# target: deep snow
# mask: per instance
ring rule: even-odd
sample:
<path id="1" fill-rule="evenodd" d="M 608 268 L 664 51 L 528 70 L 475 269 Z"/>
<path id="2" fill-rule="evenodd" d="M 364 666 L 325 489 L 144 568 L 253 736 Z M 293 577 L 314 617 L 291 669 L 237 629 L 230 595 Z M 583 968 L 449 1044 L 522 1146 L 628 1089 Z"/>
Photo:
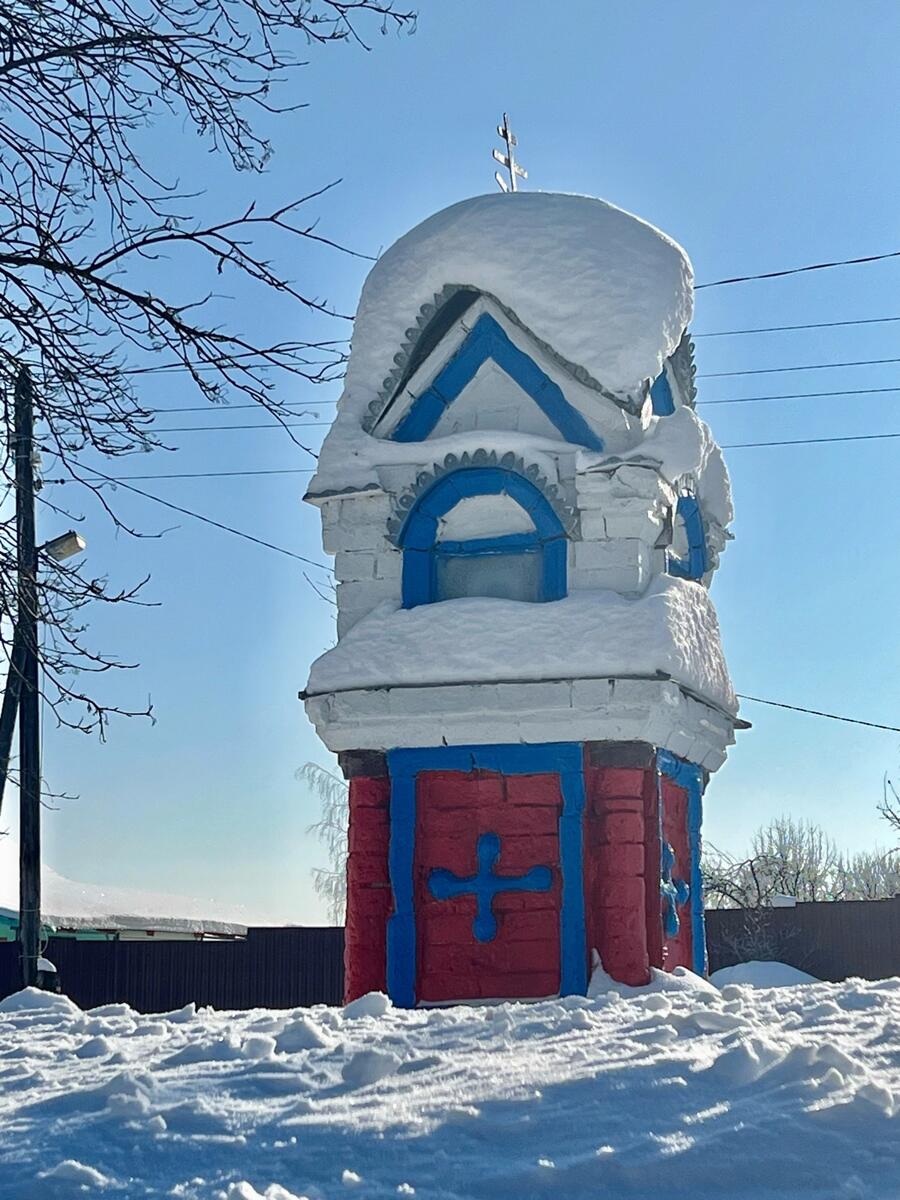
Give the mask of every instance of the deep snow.
<path id="1" fill-rule="evenodd" d="M 643 991 L 517 1005 L 400 1012 L 375 995 L 349 1008 L 231 1013 L 186 1010 L 162 1016 L 141 1016 L 122 1004 L 83 1013 L 64 998 L 22 993 L 0 1004 L 0 1199 L 58 1200 L 84 1196 L 248 1200 L 416 1197 L 434 1200 L 669 1197 L 714 1200 L 887 1200 L 900 1192 L 900 981 L 820 983 L 766 990 L 730 985 L 720 992 L 685 973 Z"/>
<path id="2" fill-rule="evenodd" d="M 738 706 L 723 656 L 717 616 L 706 589 L 699 584 L 665 575 L 654 579 L 642 597 L 632 600 L 608 590 L 579 590 L 555 602 L 540 604 L 471 596 L 405 610 L 388 601 L 360 620 L 336 645 L 313 663 L 307 688 L 311 695 L 348 688 L 522 679 L 530 680 L 652 675 L 661 671 L 733 714 Z M 520 654 L 523 644 L 529 647 L 527 658 Z"/>

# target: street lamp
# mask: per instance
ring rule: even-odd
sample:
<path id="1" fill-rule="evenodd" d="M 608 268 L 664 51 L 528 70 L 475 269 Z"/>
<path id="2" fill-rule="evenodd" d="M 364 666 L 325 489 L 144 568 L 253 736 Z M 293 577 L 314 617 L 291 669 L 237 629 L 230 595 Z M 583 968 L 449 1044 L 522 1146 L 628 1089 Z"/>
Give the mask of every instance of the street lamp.
<path id="1" fill-rule="evenodd" d="M 57 562 L 62 562 L 86 550 L 86 541 L 76 532 L 71 530 L 66 533 L 48 541 L 38 548 L 38 553 L 42 553 Z"/>

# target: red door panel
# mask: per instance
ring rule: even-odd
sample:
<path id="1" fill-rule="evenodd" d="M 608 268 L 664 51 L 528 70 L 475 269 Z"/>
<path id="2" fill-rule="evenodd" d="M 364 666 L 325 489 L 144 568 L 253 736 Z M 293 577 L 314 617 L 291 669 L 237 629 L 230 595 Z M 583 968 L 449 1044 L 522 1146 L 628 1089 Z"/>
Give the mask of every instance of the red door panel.
<path id="1" fill-rule="evenodd" d="M 414 873 L 417 943 L 417 999 L 426 1003 L 511 997 L 532 998 L 558 994 L 560 983 L 560 930 L 561 882 L 558 832 L 562 801 L 557 775 L 504 776 L 491 772 L 455 772 L 425 771 L 417 777 L 417 815 Z M 489 907 L 496 921 L 496 935 L 480 942 L 473 931 L 479 905 L 473 893 L 438 900 L 429 887 L 432 871 L 450 872 L 461 880 L 479 876 L 478 839 L 490 833 L 499 837 L 499 855 L 490 870 L 492 886 L 503 889 L 503 878 L 524 878 L 535 868 L 549 868 L 549 887 L 545 890 L 497 890 Z"/>

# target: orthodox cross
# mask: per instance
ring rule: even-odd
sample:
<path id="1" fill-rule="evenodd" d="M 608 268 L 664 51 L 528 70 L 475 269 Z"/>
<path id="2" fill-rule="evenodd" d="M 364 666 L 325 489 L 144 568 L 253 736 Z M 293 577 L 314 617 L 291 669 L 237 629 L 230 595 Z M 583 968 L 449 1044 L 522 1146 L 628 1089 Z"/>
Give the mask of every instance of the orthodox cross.
<path id="1" fill-rule="evenodd" d="M 671 938 L 677 937 L 680 929 L 680 919 L 676 908 L 686 903 L 690 894 L 690 888 L 684 880 L 673 878 L 675 855 L 671 845 L 666 842 L 662 845 L 661 862 L 661 877 L 660 890 L 663 903 L 663 922 L 666 935 Z"/>
<path id="2" fill-rule="evenodd" d="M 505 891 L 548 891 L 553 883 L 550 867 L 536 866 L 521 876 L 496 876 L 493 869 L 499 857 L 501 844 L 499 836 L 493 832 L 478 837 L 476 852 L 478 867 L 476 875 L 462 878 L 441 867 L 431 871 L 428 884 L 431 894 L 438 900 L 450 899 L 463 895 L 475 895 L 477 903 L 477 912 L 472 926 L 475 939 L 482 943 L 494 940 L 497 933 L 497 921 L 493 911 L 493 899 L 499 893 Z"/>
<path id="3" fill-rule="evenodd" d="M 517 144 L 517 140 L 511 129 L 508 114 L 504 112 L 502 125 L 497 125 L 497 132 L 506 145 L 506 154 L 496 148 L 492 152 L 492 158 L 508 171 L 509 182 L 504 178 L 500 171 L 495 171 L 495 179 L 501 190 L 505 192 L 517 190 L 517 178 L 527 179 L 527 171 L 516 162 L 514 148 Z"/>

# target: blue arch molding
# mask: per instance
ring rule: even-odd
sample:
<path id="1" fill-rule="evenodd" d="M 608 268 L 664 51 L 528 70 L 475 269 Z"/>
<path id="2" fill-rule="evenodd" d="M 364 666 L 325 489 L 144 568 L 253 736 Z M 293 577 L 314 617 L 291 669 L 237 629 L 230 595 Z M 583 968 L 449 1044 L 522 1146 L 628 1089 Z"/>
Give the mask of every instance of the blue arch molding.
<path id="1" fill-rule="evenodd" d="M 691 860 L 690 865 L 690 903 L 692 934 L 692 963 L 695 973 L 705 976 L 707 969 L 706 939 L 703 896 L 703 882 L 701 866 L 701 848 L 702 798 L 704 787 L 703 771 L 701 767 L 679 758 L 669 751 L 661 749 L 657 754 L 657 764 L 660 775 L 667 777 L 688 793 L 688 837 Z"/>
<path id="2" fill-rule="evenodd" d="M 533 483 L 517 472 L 504 467 L 484 467 L 464 467 L 440 477 L 418 498 L 406 519 L 396 541 L 403 550 L 402 600 L 404 609 L 433 602 L 437 594 L 437 560 L 438 555 L 543 553 L 543 601 L 562 599 L 567 593 L 567 539 L 564 527 L 549 501 Z M 529 513 L 535 527 L 535 532 L 443 543 L 437 541 L 439 520 L 463 499 L 475 496 L 507 494 Z"/>
<path id="3" fill-rule="evenodd" d="M 652 411 L 655 415 L 672 415 L 675 410 L 674 400 L 665 367 L 652 385 L 650 391 Z"/>
<path id="4" fill-rule="evenodd" d="M 417 398 L 391 434 L 391 439 L 400 442 L 424 441 L 432 432 L 447 409 L 471 381 L 484 362 L 491 359 L 526 392 L 567 441 L 598 451 L 603 450 L 603 441 L 589 426 L 582 415 L 566 400 L 562 391 L 528 355 L 513 343 L 496 320 L 486 313 L 480 316 L 460 347 L 440 371 L 431 385 Z"/>
<path id="5" fill-rule="evenodd" d="M 387 929 L 387 988 L 395 1005 L 411 1008 L 415 1006 L 416 948 L 416 926 L 414 902 L 414 868 L 416 813 L 416 783 L 419 772 L 433 770 L 463 772 L 485 770 L 507 775 L 558 773 L 563 804 L 559 822 L 559 837 L 562 890 L 560 920 L 560 995 L 585 993 L 587 986 L 587 962 L 583 867 L 583 817 L 585 802 L 582 746 L 578 743 L 549 743 L 534 745 L 490 745 L 388 750 L 387 761 L 391 784 L 389 870 L 395 908 Z"/>
<path id="6" fill-rule="evenodd" d="M 669 574 L 683 578 L 695 580 L 701 580 L 708 568 L 708 553 L 701 509 L 695 496 L 686 494 L 679 497 L 675 513 L 681 517 L 684 523 L 688 544 L 688 555 L 684 558 L 678 558 L 670 551 L 667 564 Z"/>

